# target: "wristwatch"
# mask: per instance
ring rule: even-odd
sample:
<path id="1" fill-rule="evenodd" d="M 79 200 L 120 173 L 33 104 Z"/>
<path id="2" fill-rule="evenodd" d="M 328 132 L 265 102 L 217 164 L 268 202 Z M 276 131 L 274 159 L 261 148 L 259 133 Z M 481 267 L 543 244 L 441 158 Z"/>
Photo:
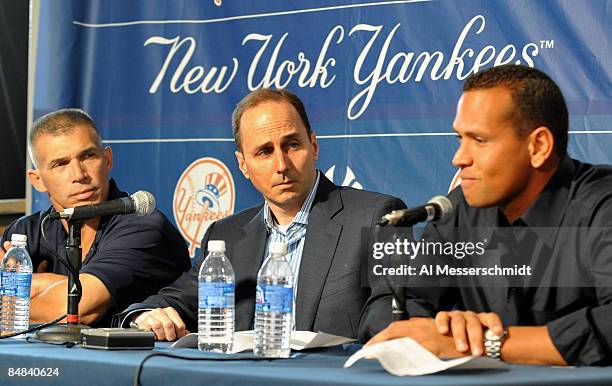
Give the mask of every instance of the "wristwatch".
<path id="1" fill-rule="evenodd" d="M 484 336 L 485 342 L 484 340 L 485 352 L 486 356 L 491 358 L 501 360 L 501 348 L 506 338 L 507 334 L 507 330 L 504 330 L 502 334 L 498 335 L 494 334 L 492 330 L 488 329 L 485 332 Z"/>

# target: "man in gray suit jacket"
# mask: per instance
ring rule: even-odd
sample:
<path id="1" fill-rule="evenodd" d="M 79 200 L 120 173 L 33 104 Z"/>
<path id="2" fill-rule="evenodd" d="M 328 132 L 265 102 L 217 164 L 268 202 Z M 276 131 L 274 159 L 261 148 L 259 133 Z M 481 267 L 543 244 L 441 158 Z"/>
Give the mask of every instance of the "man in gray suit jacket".
<path id="1" fill-rule="evenodd" d="M 289 245 L 288 259 L 293 268 L 297 286 L 295 321 L 296 330 L 321 331 L 338 335 L 366 339 L 386 326 L 391 320 L 390 296 L 382 281 L 370 287 L 364 278 L 368 259 L 368 235 L 363 235 L 362 228 L 373 227 L 384 214 L 406 206 L 400 199 L 385 195 L 336 186 L 315 168 L 319 148 L 302 103 L 297 96 L 287 91 L 263 89 L 250 93 L 237 106 L 232 117 L 238 164 L 243 174 L 265 198 L 264 204 L 241 212 L 211 224 L 202 241 L 203 256 L 194 267 L 169 286 L 138 304 L 134 304 L 121 314 L 123 322 L 134 321 L 142 328 L 154 331 L 159 340 L 174 340 L 197 328 L 198 284 L 197 278 L 208 240 L 225 240 L 226 254 L 232 263 L 236 277 L 236 331 L 253 329 L 256 279 L 271 237 L 285 239 Z M 389 297 L 388 301 L 379 301 L 383 297 Z"/>

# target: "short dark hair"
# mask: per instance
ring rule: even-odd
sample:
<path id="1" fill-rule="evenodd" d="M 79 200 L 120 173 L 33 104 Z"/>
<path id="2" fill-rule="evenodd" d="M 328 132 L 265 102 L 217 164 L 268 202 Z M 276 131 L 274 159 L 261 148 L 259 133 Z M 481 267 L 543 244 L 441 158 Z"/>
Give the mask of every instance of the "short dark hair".
<path id="1" fill-rule="evenodd" d="M 98 129 L 92 118 L 84 110 L 73 108 L 67 108 L 54 111 L 43 116 L 34 122 L 28 136 L 28 147 L 32 161 L 35 167 L 38 160 L 35 148 L 35 144 L 38 138 L 43 135 L 51 135 L 55 136 L 69 133 L 73 130 L 75 126 L 81 124 L 89 127 L 94 140 L 98 147 L 102 149 L 102 140 Z"/>
<path id="2" fill-rule="evenodd" d="M 261 103 L 271 101 L 284 101 L 293 106 L 299 115 L 306 129 L 309 139 L 312 132 L 308 117 L 303 103 L 296 94 L 286 90 L 262 88 L 251 92 L 238 103 L 232 114 L 232 124 L 233 134 L 237 149 L 241 151 L 240 134 L 240 121 L 245 111 Z"/>
<path id="3" fill-rule="evenodd" d="M 536 127 L 545 126 L 551 130 L 555 141 L 555 152 L 560 159 L 566 154 L 568 138 L 568 110 L 563 96 L 557 84 L 542 71 L 522 65 L 513 65 L 509 64 L 490 68 L 481 72 L 475 73 L 466 80 L 463 87 L 463 92 L 498 87 L 509 89 L 514 105 L 513 118 L 520 137 L 524 137 L 530 134 Z"/>

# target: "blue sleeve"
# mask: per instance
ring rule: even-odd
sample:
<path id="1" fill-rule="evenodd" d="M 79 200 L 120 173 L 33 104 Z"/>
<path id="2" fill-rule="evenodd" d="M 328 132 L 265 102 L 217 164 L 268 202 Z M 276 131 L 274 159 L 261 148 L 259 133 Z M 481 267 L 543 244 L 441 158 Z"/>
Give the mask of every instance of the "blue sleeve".
<path id="1" fill-rule="evenodd" d="M 92 251 L 92 256 L 87 258 L 81 272 L 95 276 L 103 282 L 111 296 L 115 311 L 122 310 L 131 304 L 142 300 L 172 282 L 191 266 L 186 244 L 178 232 L 160 212 L 156 211 L 152 215 L 140 217 L 134 215 L 124 216 L 116 216 L 118 220 L 113 222 L 103 230 L 102 238 L 97 244 L 97 250 Z"/>
<path id="2" fill-rule="evenodd" d="M 150 308 L 159 308 L 172 307 L 177 311 L 186 325 L 188 330 L 195 331 L 197 327 L 198 287 L 198 272 L 206 254 L 206 248 L 207 242 L 216 223 L 212 223 L 208 228 L 201 243 L 201 256 L 195 261 L 193 266 L 189 271 L 185 272 L 173 282 L 163 288 L 157 293 L 142 299 L 138 299 L 139 303 L 132 304 L 119 315 L 117 319 L 123 319 L 127 313 L 137 309 Z"/>

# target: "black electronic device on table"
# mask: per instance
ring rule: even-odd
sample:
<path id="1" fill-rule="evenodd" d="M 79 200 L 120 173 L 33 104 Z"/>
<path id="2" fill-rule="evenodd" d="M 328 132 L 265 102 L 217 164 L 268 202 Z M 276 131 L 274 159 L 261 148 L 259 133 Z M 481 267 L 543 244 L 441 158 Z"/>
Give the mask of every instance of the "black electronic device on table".
<path id="1" fill-rule="evenodd" d="M 155 334 L 150 331 L 146 331 L 135 329 L 113 328 L 99 328 L 97 329 L 85 329 L 81 330 L 81 347 L 106 350 L 138 350 L 153 349 L 155 341 Z"/>

